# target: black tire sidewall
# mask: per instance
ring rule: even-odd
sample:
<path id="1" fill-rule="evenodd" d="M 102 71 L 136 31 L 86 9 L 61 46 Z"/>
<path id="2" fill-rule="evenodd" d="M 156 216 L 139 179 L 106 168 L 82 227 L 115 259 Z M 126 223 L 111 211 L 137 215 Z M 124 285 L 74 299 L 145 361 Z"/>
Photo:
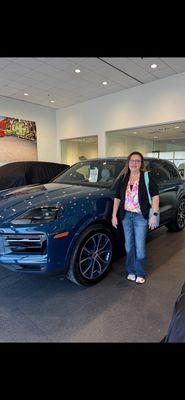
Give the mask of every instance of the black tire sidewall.
<path id="1" fill-rule="evenodd" d="M 185 203 L 185 199 L 184 198 L 180 200 L 179 201 L 178 206 L 176 210 L 175 215 L 171 222 L 170 222 L 167 224 L 166 225 L 169 230 L 169 231 L 176 232 L 180 231 L 184 229 L 185 225 L 183 227 L 179 227 L 177 220 L 179 209 L 179 208 L 181 204 L 181 203 Z"/>

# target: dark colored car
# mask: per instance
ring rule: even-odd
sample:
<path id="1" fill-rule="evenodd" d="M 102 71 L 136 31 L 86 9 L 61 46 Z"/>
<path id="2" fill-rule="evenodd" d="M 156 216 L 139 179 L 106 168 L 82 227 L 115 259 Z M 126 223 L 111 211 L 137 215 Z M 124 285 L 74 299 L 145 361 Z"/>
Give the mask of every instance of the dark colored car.
<path id="1" fill-rule="evenodd" d="M 123 230 L 120 222 L 117 230 L 113 228 L 111 222 L 115 181 L 125 164 L 125 158 L 104 158 L 84 161 L 75 164 L 52 182 L 47 184 L 23 187 L 16 190 L 8 190 L 0 193 L 0 265 L 20 272 L 40 274 L 59 272 L 78 284 L 91 285 L 97 282 L 106 275 L 110 267 L 113 257 L 123 254 L 124 249 L 123 242 Z M 160 225 L 166 225 L 169 230 L 176 231 L 182 230 L 185 225 L 185 183 L 182 179 L 175 165 L 168 161 L 150 158 L 145 160 L 148 169 L 152 170 L 159 187 L 160 197 Z"/>
<path id="2" fill-rule="evenodd" d="M 51 162 L 41 161 L 21 161 L 19 162 L 14 162 L 3 165 L 0 168 L 0 190 L 4 190 L 9 188 L 22 186 L 31 184 L 46 183 L 68 168 L 70 165 Z"/>
<path id="3" fill-rule="evenodd" d="M 161 340 L 161 342 L 166 343 L 185 343 L 185 283 L 183 286 L 180 294 L 176 300 L 174 307 L 173 313 L 171 319 L 166 336 Z"/>

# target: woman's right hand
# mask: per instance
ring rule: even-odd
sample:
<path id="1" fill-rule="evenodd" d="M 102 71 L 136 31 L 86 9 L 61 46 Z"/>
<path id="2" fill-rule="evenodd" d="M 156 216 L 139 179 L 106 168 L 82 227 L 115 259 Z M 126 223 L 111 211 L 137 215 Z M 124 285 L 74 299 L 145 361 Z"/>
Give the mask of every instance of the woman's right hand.
<path id="1" fill-rule="evenodd" d="M 117 229 L 118 221 L 118 220 L 116 216 L 112 216 L 112 223 L 113 227 Z"/>

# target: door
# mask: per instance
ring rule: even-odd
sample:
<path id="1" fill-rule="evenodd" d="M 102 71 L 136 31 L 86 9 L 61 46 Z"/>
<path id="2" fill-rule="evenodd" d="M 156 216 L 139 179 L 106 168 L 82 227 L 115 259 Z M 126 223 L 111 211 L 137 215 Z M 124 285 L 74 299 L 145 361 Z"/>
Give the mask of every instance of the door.
<path id="1" fill-rule="evenodd" d="M 169 220 L 172 216 L 174 208 L 176 197 L 176 193 L 178 189 L 178 187 L 176 184 L 176 178 L 171 176 L 169 169 L 167 168 L 168 164 L 169 163 L 163 160 L 154 160 L 150 162 L 150 167 L 152 171 L 155 180 L 158 185 L 159 189 L 160 201 L 159 208 L 160 206 L 160 220 L 162 224 Z"/>

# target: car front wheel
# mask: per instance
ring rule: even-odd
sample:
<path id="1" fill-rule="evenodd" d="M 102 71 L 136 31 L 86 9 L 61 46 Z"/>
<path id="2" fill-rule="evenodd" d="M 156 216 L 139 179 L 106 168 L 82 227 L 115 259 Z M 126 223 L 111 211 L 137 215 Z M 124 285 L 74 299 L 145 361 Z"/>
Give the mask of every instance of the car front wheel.
<path id="1" fill-rule="evenodd" d="M 181 231 L 185 226 L 185 199 L 183 199 L 179 201 L 178 207 L 175 214 L 174 218 L 166 225 L 169 231 L 178 232 L 176 231 Z"/>
<path id="2" fill-rule="evenodd" d="M 112 241 L 112 235 L 109 229 L 105 227 L 98 225 L 94 225 L 85 230 L 81 235 L 78 240 L 74 247 L 71 258 L 69 271 L 67 277 L 72 281 L 77 284 L 90 286 L 100 281 L 108 272 L 110 268 L 112 257 L 113 248 Z"/>

